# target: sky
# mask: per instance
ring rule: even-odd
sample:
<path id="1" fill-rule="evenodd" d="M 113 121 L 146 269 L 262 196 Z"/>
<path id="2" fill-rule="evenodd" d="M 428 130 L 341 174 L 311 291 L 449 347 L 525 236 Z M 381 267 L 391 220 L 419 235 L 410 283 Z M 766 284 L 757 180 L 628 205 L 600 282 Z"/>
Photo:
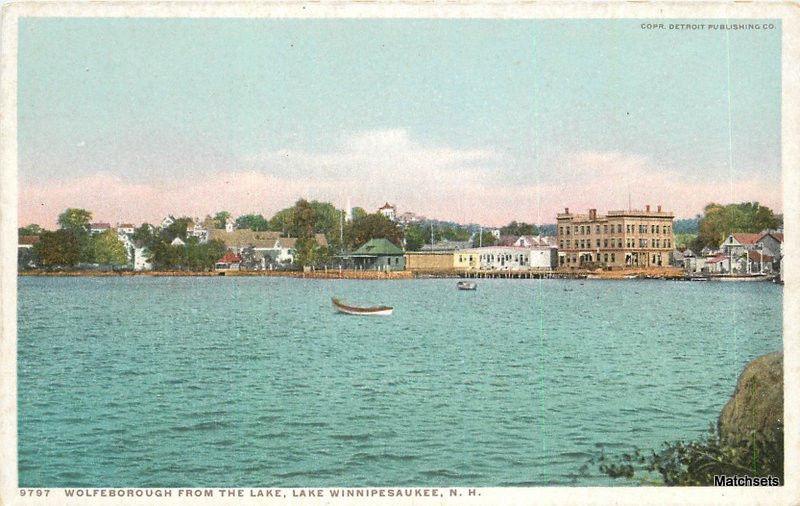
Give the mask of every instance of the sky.
<path id="1" fill-rule="evenodd" d="M 610 210 L 660 205 L 681 217 L 695 217 L 708 202 L 757 201 L 781 211 L 780 108 L 780 29 L 751 31 L 642 30 L 642 20 L 323 20 L 26 18 L 20 20 L 18 80 L 19 222 L 54 227 L 57 215 L 69 206 L 90 209 L 96 221 L 157 223 L 166 215 L 201 217 L 220 210 L 269 215 L 302 197 L 375 210 L 385 202 L 427 217 L 494 226 L 516 221 L 551 223 L 562 208 Z"/>

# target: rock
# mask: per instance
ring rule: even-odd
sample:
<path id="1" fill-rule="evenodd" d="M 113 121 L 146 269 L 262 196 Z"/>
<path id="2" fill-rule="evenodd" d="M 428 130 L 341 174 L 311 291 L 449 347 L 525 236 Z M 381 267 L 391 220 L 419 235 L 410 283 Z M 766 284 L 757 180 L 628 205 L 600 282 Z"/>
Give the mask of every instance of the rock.
<path id="1" fill-rule="evenodd" d="M 738 380 L 734 394 L 722 410 L 717 423 L 721 437 L 738 439 L 749 436 L 753 430 L 762 435 L 767 435 L 783 422 L 783 352 L 777 352 L 758 357 L 746 365 Z"/>

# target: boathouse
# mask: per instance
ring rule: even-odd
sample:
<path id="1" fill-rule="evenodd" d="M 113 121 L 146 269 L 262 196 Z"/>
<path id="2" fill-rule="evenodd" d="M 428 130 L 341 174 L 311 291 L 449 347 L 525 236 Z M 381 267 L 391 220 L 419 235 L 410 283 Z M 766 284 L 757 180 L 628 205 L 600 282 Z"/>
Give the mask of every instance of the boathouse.
<path id="1" fill-rule="evenodd" d="M 358 269 L 371 270 L 394 271 L 404 270 L 405 266 L 404 251 L 400 248 L 385 238 L 372 239 L 360 247 L 351 254 L 345 257 L 351 260 L 354 267 Z"/>

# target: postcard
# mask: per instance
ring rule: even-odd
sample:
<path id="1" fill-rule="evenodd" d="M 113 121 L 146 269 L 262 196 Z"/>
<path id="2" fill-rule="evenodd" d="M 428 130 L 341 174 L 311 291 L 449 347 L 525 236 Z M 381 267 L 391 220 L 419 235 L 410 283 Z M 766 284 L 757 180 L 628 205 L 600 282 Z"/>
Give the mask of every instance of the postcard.
<path id="1" fill-rule="evenodd" d="M 798 484 L 798 161 L 798 10 L 792 3 L 343 3 L 22 2 L 3 5 L 2 30 L 2 451 L 2 504 L 206 503 L 269 504 L 798 504 Z"/>

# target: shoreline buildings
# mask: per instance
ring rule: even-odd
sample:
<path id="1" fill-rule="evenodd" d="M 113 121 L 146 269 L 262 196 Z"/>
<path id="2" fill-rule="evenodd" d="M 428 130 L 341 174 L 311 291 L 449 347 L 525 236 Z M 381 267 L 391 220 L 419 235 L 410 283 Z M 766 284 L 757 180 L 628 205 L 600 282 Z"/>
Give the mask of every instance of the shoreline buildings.
<path id="1" fill-rule="evenodd" d="M 558 266 L 568 268 L 608 267 L 614 269 L 638 267 L 656 267 L 669 265 L 670 252 L 675 248 L 673 226 L 674 213 L 663 211 L 660 205 L 652 212 L 648 204 L 644 210 L 608 211 L 606 215 L 599 215 L 596 209 L 589 209 L 588 214 L 572 214 L 567 207 L 564 212 L 557 215 Z"/>

